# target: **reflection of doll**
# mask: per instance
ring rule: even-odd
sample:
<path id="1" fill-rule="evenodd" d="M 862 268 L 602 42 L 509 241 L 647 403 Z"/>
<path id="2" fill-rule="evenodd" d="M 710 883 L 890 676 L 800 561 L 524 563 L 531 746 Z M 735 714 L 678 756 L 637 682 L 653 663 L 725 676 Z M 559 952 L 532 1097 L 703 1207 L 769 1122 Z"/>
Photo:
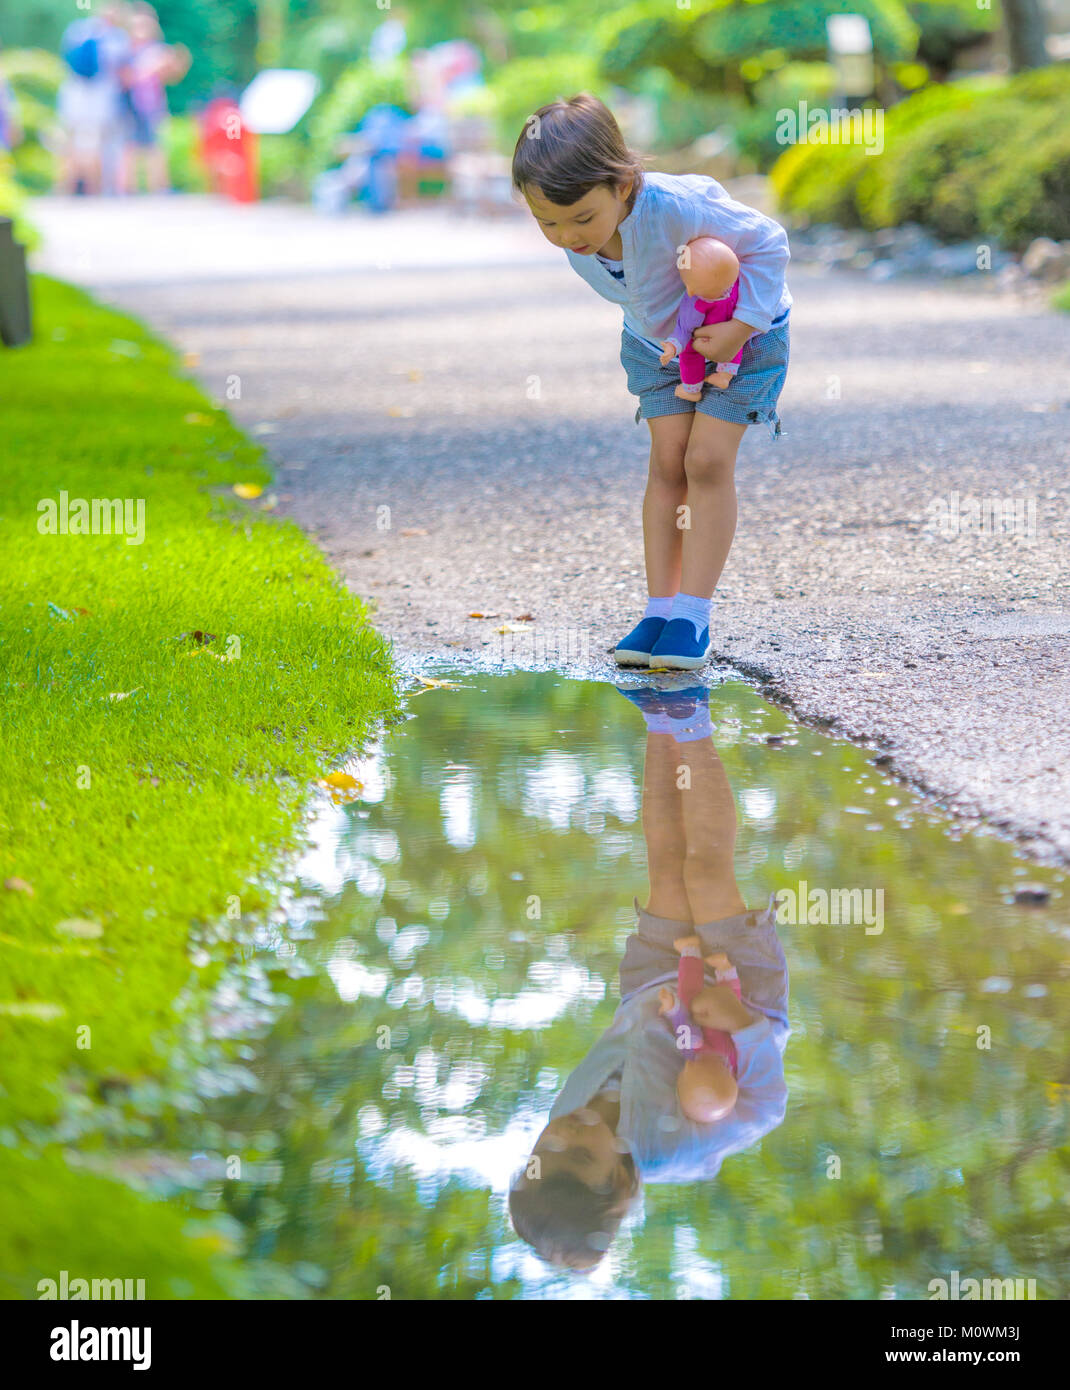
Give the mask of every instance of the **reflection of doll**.
<path id="1" fill-rule="evenodd" d="M 739 295 L 739 263 L 731 249 L 713 237 L 703 236 L 689 242 L 685 249 L 688 263 L 679 270 L 687 293 L 681 301 L 673 334 L 664 343 L 660 361 L 663 366 L 679 353 L 681 382 L 674 393 L 678 398 L 700 401 L 704 382 L 723 388 L 729 385 L 741 362 L 742 349 L 731 362 L 710 364 L 692 345 L 692 335 L 699 326 L 726 322 L 732 319 Z M 715 370 L 707 376 L 711 364 Z"/>
<path id="2" fill-rule="evenodd" d="M 660 991 L 660 1012 L 675 1035 L 678 1046 L 686 1059 L 677 1081 L 677 1095 L 684 1115 L 696 1123 L 710 1123 L 729 1114 L 734 1107 L 738 1093 L 736 1081 L 737 1053 L 731 1034 L 721 1029 L 705 1026 L 703 1020 L 714 986 L 706 986 L 701 952 L 702 944 L 698 936 L 677 938 L 674 944 L 680 956 L 678 970 L 678 996 L 666 987 Z M 713 967 L 718 984 L 727 984 L 739 1000 L 742 992 L 737 972 L 723 953 L 707 956 L 706 962 Z"/>

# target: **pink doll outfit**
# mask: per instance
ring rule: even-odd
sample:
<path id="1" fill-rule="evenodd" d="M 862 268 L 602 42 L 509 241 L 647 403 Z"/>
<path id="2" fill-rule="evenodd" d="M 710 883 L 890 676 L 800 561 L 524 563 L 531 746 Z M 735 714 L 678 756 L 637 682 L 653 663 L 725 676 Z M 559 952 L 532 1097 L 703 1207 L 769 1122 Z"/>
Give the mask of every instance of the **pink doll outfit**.
<path id="1" fill-rule="evenodd" d="M 678 348 L 681 383 L 691 389 L 700 389 L 707 375 L 714 371 L 735 374 L 742 359 L 742 349 L 731 362 L 712 364 L 692 346 L 692 333 L 700 326 L 728 322 L 733 316 L 739 299 L 739 280 L 737 279 L 728 294 L 717 300 L 711 301 L 692 296 L 684 296 L 679 307 L 674 330 L 667 340 L 674 343 Z"/>
<path id="2" fill-rule="evenodd" d="M 731 1035 L 728 1031 L 703 1027 L 699 1029 L 690 1019 L 690 1004 L 705 986 L 704 966 L 700 948 L 689 947 L 680 953 L 677 983 L 678 1002 L 674 1008 L 664 1015 L 665 1021 L 678 1039 L 687 1044 L 681 1047 L 681 1051 L 687 1060 L 707 1051 L 723 1057 L 731 1069 L 733 1076 L 737 1075 L 738 1059 L 737 1050 Z M 729 984 L 737 998 L 741 998 L 741 987 L 736 969 L 730 966 L 727 970 L 715 970 L 716 981 Z"/>

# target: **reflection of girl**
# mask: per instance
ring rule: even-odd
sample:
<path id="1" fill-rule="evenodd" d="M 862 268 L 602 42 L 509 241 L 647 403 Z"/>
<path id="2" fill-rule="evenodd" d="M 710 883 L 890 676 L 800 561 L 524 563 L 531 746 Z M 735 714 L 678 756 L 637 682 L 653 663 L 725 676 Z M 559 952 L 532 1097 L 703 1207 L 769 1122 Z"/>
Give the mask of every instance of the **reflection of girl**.
<path id="1" fill-rule="evenodd" d="M 786 1100 L 782 1054 L 788 1034 L 786 963 L 775 932 L 775 894 L 764 909 L 747 911 L 734 876 L 736 817 L 731 788 L 710 737 L 708 690 L 696 687 L 676 693 L 643 688 L 621 691 L 641 707 L 648 726 L 643 793 L 643 828 L 647 843 L 650 893 L 646 909 L 635 900 L 637 927 L 628 939 L 620 970 L 621 1002 L 609 1027 L 567 1079 L 524 1170 L 510 1191 L 510 1210 L 517 1233 L 553 1264 L 587 1269 L 601 1260 L 642 1182 L 683 1182 L 714 1178 L 725 1156 L 748 1147 L 783 1120 Z M 673 943 L 683 936 L 697 937 L 703 957 L 725 953 L 739 972 L 740 998 L 729 981 L 717 982 L 715 966 L 704 972 L 704 1023 L 729 1034 L 737 1056 L 735 1107 L 713 1122 L 699 1122 L 685 1114 L 676 1090 L 684 1060 L 659 1011 L 659 987 L 678 981 L 678 955 Z"/>

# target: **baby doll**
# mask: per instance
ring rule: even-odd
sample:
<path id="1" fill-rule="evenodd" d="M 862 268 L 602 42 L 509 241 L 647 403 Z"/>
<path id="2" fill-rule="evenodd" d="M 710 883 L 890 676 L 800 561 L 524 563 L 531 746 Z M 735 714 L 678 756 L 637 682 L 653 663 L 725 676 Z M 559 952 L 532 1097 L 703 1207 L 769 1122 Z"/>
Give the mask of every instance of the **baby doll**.
<path id="1" fill-rule="evenodd" d="M 685 249 L 688 264 L 679 270 L 687 293 L 681 301 L 673 335 L 663 342 L 662 365 L 666 365 L 679 353 L 681 382 L 674 394 L 679 398 L 697 402 L 701 399 L 704 381 L 725 389 L 737 371 L 742 357 L 742 348 L 732 362 L 714 364 L 715 370 L 707 376 L 710 363 L 692 346 L 692 334 L 699 326 L 726 322 L 732 319 L 739 295 L 739 263 L 731 249 L 713 237 L 703 236 L 690 241 Z"/>
<path id="2" fill-rule="evenodd" d="M 680 956 L 678 971 L 678 995 L 666 987 L 659 992 L 660 1012 L 672 1030 L 686 1059 L 677 1081 L 677 1093 L 683 1114 L 696 1123 L 710 1123 L 731 1113 L 738 1095 L 736 1083 L 737 1053 L 730 1033 L 703 1024 L 713 987 L 706 985 L 699 936 L 678 938 L 673 944 Z M 722 952 L 706 957 L 706 962 L 713 967 L 718 984 L 728 984 L 738 1000 L 741 990 L 737 972 Z"/>

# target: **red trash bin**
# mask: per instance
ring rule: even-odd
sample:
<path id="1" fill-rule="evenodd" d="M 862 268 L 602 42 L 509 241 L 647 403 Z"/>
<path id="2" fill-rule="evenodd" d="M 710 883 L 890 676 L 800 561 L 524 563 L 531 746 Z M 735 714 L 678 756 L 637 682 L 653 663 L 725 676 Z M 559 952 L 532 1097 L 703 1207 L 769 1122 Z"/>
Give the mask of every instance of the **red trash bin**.
<path id="1" fill-rule="evenodd" d="M 239 202 L 252 202 L 258 199 L 258 142 L 256 134 L 244 127 L 237 103 L 228 98 L 217 98 L 208 104 L 201 114 L 199 130 L 199 155 L 207 171 L 212 191 Z"/>

